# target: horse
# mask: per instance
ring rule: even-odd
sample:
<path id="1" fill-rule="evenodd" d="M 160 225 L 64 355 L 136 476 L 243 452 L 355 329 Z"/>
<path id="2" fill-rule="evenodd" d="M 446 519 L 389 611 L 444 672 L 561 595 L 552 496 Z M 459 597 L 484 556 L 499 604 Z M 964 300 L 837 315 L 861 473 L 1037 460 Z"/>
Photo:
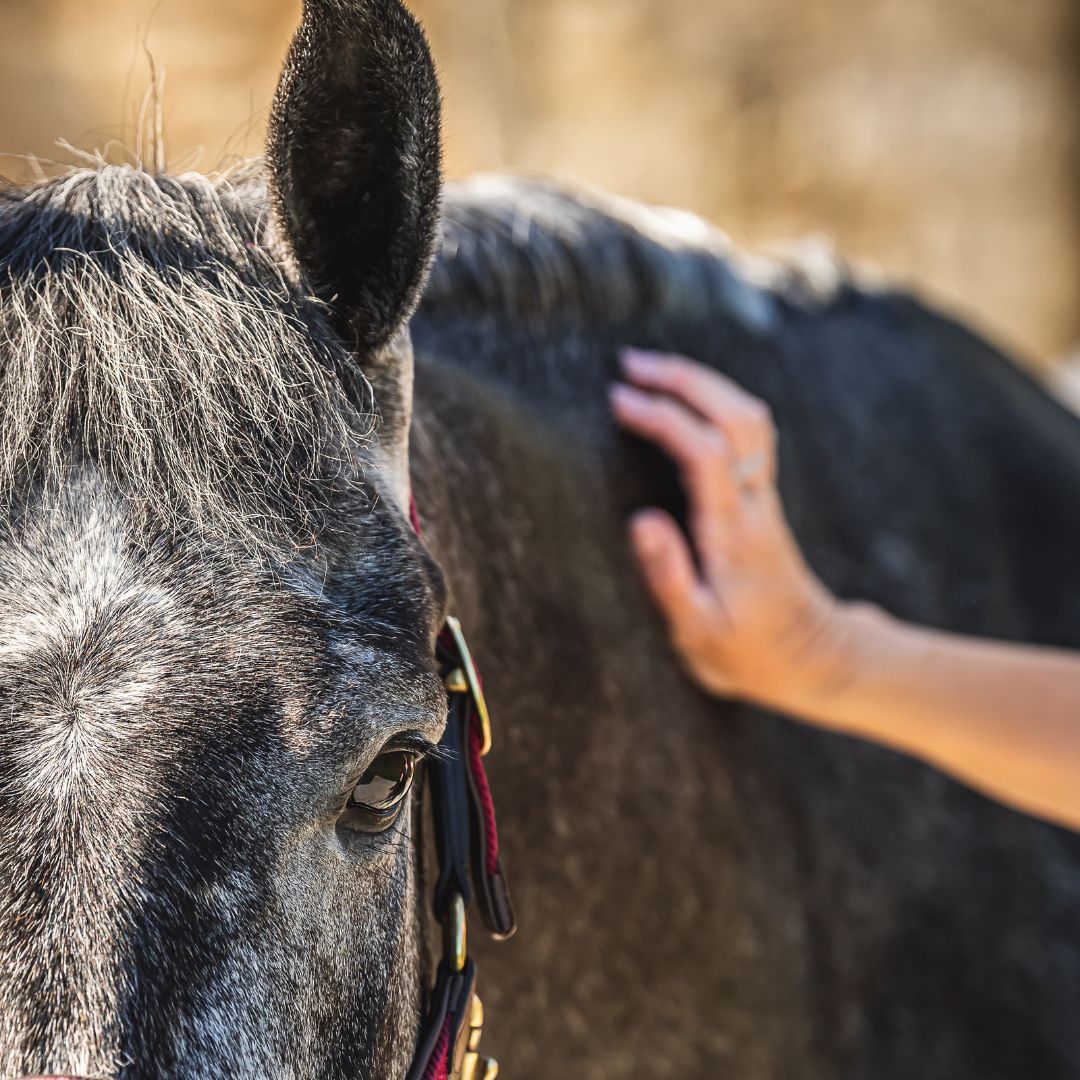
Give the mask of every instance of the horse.
<path id="1" fill-rule="evenodd" d="M 307 0 L 271 112 L 266 161 L 213 178 L 102 165 L 0 192 L 0 1074 L 156 1080 L 464 1076 L 464 1058 L 421 1056 L 440 946 L 428 888 L 446 859 L 415 778 L 454 776 L 461 760 L 444 742 L 459 699 L 479 716 L 478 681 L 461 690 L 439 660 L 449 612 L 466 628 L 493 717 L 487 775 L 500 811 L 499 856 L 511 877 L 520 933 L 497 946 L 453 920 L 445 955 L 476 963 L 488 1016 L 484 1044 L 515 1077 L 967 1078 L 1080 1076 L 1080 840 L 998 806 L 914 760 L 701 693 L 678 669 L 625 551 L 624 517 L 645 503 L 686 513 L 671 465 L 613 428 L 605 403 L 621 345 L 691 353 L 766 399 L 779 427 L 784 504 L 809 561 L 832 588 L 932 626 L 987 636 L 1080 647 L 1080 424 L 986 341 L 903 293 L 863 283 L 835 259 L 748 260 L 701 220 L 546 181 L 492 177 L 441 183 L 439 89 L 425 36 L 398 0 Z M 494 1075 L 471 1049 L 480 1024 L 470 1004 L 468 1072 Z"/>

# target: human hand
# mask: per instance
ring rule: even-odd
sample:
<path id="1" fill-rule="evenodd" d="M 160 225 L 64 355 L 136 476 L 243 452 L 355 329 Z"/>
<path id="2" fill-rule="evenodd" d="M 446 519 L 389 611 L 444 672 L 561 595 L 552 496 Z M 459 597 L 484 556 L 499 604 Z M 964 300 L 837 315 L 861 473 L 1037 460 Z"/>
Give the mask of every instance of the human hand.
<path id="1" fill-rule="evenodd" d="M 631 540 L 645 581 L 667 623 L 672 644 L 688 671 L 710 692 L 749 699 L 781 709 L 799 707 L 843 679 L 848 646 L 841 605 L 808 568 L 786 522 L 777 487 L 776 433 L 767 406 L 724 376 L 686 358 L 627 350 L 621 357 L 626 380 L 611 387 L 611 403 L 616 419 L 626 430 L 665 449 L 678 465 L 688 498 L 690 535 L 698 556 L 697 566 L 682 531 L 669 515 L 657 509 L 641 510 L 630 523 Z"/>

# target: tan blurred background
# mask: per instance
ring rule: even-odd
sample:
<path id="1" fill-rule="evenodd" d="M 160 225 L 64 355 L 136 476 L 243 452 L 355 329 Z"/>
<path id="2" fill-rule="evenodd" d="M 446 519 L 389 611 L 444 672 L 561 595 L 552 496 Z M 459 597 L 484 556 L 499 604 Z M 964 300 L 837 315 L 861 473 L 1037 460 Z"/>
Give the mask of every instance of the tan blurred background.
<path id="1" fill-rule="evenodd" d="M 1080 0 L 414 0 L 428 27 L 446 87 L 449 173 L 508 167 L 567 176 L 656 202 L 690 207 L 716 221 L 741 243 L 758 247 L 805 232 L 829 233 L 845 253 L 882 267 L 967 315 L 1034 364 L 1048 364 L 1076 348 L 1080 333 Z M 58 135 L 87 150 L 119 137 L 131 144 L 140 98 L 150 79 L 141 44 L 144 35 L 166 78 L 166 132 L 171 163 L 212 169 L 230 155 L 256 153 L 281 57 L 298 14 L 299 0 L 0 0 L 0 150 L 71 160 L 53 144 Z M 0 159 L 0 172 L 27 176 L 29 165 L 18 157 Z"/>

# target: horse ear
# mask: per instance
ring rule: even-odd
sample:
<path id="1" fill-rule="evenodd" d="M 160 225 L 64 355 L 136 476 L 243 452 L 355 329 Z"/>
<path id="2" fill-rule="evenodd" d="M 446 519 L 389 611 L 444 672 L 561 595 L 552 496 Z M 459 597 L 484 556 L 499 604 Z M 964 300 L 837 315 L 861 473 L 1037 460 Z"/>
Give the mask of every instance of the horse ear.
<path id="1" fill-rule="evenodd" d="M 372 360 L 404 324 L 417 302 L 429 268 L 438 223 L 441 180 L 440 101 L 438 81 L 423 30 L 397 0 L 304 0 L 303 19 L 288 53 L 271 114 L 268 148 L 272 192 L 279 221 L 298 265 L 314 293 L 343 315 L 363 360 Z"/>

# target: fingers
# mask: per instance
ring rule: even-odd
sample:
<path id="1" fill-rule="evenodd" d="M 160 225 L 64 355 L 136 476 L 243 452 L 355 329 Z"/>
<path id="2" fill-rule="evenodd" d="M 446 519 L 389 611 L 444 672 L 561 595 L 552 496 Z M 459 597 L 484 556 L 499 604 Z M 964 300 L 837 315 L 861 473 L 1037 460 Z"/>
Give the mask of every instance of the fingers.
<path id="1" fill-rule="evenodd" d="M 668 453 L 679 466 L 691 503 L 691 525 L 695 540 L 704 561 L 711 564 L 724 560 L 732 522 L 739 509 L 739 492 L 734 473 L 731 450 L 722 431 L 674 400 L 646 393 L 622 384 L 616 384 L 611 391 L 612 407 L 619 422 L 628 430 L 655 443 Z"/>
<path id="2" fill-rule="evenodd" d="M 717 473 L 716 480 L 720 481 L 719 468 L 728 469 L 732 462 L 731 449 L 723 432 L 675 400 L 648 393 L 618 382 L 612 386 L 610 394 L 613 411 L 623 427 L 661 447 L 687 472 L 695 474 L 711 471 L 715 465 Z"/>
<path id="3" fill-rule="evenodd" d="M 684 357 L 644 352 L 628 349 L 621 356 L 624 371 L 629 379 L 640 388 L 665 394 L 687 405 L 723 431 L 737 461 L 753 460 L 763 455 L 760 472 L 766 480 L 775 476 L 775 430 L 768 406 L 722 374 Z"/>
<path id="4" fill-rule="evenodd" d="M 680 529 L 670 516 L 658 510 L 646 510 L 635 515 L 630 524 L 631 542 L 647 587 L 676 637 L 687 639 L 695 637 L 704 619 L 704 587 L 698 578 L 691 553 Z"/>

